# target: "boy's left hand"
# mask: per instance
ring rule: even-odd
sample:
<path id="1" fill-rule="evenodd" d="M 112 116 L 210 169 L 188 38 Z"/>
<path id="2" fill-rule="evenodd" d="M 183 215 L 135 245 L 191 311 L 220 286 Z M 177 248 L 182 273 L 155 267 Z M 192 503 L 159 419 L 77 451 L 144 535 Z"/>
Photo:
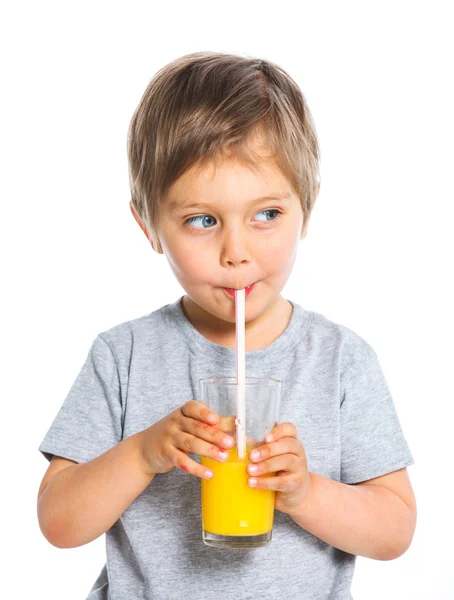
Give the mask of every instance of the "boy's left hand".
<path id="1" fill-rule="evenodd" d="M 249 459 L 253 464 L 248 465 L 247 470 L 249 476 L 248 485 L 256 489 L 276 490 L 275 501 L 275 508 L 282 512 L 289 513 L 302 503 L 309 496 L 311 483 L 309 475 L 306 456 L 304 448 L 297 436 L 297 430 L 292 423 L 287 422 L 277 425 L 265 438 L 265 444 L 249 452 Z M 275 476 L 262 476 L 274 472 Z"/>

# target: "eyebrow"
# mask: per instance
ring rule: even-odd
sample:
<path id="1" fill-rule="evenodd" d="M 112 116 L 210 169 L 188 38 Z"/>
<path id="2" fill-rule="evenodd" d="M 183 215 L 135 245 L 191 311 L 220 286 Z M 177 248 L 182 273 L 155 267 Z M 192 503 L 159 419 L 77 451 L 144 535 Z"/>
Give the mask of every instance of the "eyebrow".
<path id="1" fill-rule="evenodd" d="M 178 200 L 174 199 L 170 200 L 168 206 L 170 211 L 185 210 L 191 208 L 214 208 L 218 205 L 212 205 L 205 203 L 201 203 L 193 202 L 189 201 L 181 203 Z M 282 192 L 280 193 L 274 193 L 258 198 L 254 199 L 250 201 L 250 205 L 253 206 L 267 200 L 279 200 L 284 201 L 290 197 L 290 192 Z"/>

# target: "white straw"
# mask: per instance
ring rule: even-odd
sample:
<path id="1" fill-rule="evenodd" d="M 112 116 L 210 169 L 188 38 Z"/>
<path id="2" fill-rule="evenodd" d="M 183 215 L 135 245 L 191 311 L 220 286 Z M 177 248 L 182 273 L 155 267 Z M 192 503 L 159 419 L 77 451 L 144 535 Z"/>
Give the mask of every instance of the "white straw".
<path id="1" fill-rule="evenodd" d="M 238 457 L 241 459 L 245 457 L 246 451 L 246 436 L 245 425 L 246 421 L 245 408 L 245 289 L 235 290 L 236 335 L 236 356 L 237 386 L 237 413 L 236 417 Z"/>

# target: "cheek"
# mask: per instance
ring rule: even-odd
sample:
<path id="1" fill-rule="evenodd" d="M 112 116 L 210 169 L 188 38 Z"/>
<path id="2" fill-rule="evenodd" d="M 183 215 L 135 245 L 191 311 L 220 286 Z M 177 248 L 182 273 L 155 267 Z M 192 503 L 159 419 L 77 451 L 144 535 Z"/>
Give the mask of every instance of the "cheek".
<path id="1" fill-rule="evenodd" d="M 284 274 L 291 270 L 296 257 L 298 246 L 298 242 L 295 242 L 293 238 L 293 232 L 287 235 L 283 235 L 270 240 L 262 249 L 261 257 L 262 267 L 271 274 L 275 272 Z"/>
<path id="2" fill-rule="evenodd" d="M 207 253 L 200 252 L 197 248 L 192 248 L 187 244 L 181 244 L 179 245 L 173 244 L 171 248 L 168 247 L 167 258 L 173 271 L 180 281 L 191 282 L 189 281 L 197 282 L 195 281 L 205 282 L 209 279 L 213 272 L 212 266 L 210 266 Z"/>

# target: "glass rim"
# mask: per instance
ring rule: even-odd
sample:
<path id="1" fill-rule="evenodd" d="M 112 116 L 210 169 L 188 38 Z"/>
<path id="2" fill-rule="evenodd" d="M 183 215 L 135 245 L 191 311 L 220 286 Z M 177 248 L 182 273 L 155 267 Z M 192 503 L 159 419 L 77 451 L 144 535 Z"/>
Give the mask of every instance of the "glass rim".
<path id="1" fill-rule="evenodd" d="M 277 384 L 281 385 L 283 383 L 281 381 L 273 378 L 267 378 L 251 377 L 247 376 L 245 379 L 245 387 L 262 385 L 264 384 L 272 386 Z M 213 384 L 228 385 L 237 386 L 239 385 L 236 380 L 236 377 L 230 376 L 229 377 L 225 376 L 226 377 L 219 377 L 205 378 L 199 379 L 199 384 L 207 383 L 208 384 Z"/>

